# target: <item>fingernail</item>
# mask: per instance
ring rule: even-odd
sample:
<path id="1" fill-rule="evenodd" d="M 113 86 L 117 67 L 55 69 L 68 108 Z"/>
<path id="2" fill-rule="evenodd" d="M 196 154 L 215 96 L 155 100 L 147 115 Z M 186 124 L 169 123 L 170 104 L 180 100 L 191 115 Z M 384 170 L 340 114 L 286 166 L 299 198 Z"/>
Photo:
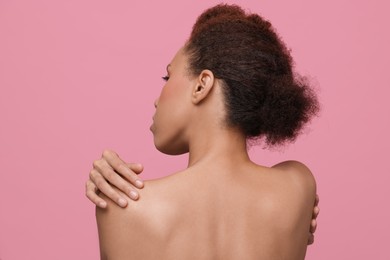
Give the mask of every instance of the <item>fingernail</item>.
<path id="1" fill-rule="evenodd" d="M 135 191 L 131 191 L 130 193 L 130 197 L 133 199 L 137 199 L 138 197 L 138 195 Z"/>
<path id="2" fill-rule="evenodd" d="M 119 205 L 122 207 L 126 206 L 126 201 L 122 198 L 121 197 L 118 201 Z"/>
<path id="3" fill-rule="evenodd" d="M 143 186 L 143 182 L 140 180 L 136 180 L 136 182 L 135 183 L 138 188 L 142 188 Z"/>
<path id="4" fill-rule="evenodd" d="M 99 202 L 99 207 L 104 208 L 106 207 L 106 203 L 104 202 Z"/>

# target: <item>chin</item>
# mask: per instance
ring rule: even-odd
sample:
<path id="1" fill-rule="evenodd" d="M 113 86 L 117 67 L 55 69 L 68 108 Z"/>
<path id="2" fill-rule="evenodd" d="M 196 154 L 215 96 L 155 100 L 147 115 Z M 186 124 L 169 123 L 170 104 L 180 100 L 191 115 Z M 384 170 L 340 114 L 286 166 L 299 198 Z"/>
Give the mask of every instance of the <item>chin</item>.
<path id="1" fill-rule="evenodd" d="M 183 146 L 177 146 L 170 144 L 172 145 L 166 145 L 160 144 L 155 141 L 154 143 L 157 150 L 165 154 L 170 155 L 179 155 L 184 154 L 189 152 L 188 148 Z"/>

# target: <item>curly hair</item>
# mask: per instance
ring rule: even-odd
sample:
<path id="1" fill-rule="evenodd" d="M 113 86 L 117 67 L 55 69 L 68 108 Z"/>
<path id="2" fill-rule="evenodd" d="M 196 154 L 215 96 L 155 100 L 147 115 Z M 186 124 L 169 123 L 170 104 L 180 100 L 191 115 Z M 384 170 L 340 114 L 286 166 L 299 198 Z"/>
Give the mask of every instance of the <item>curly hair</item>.
<path id="1" fill-rule="evenodd" d="M 204 69 L 210 69 L 216 78 L 222 80 L 223 90 L 227 112 L 227 125 L 237 127 L 251 140 L 264 138 L 267 145 L 278 145 L 283 144 L 287 141 L 294 141 L 304 125 L 318 112 L 319 108 L 316 96 L 305 79 L 293 72 L 293 61 L 289 51 L 279 37 L 270 23 L 256 14 L 246 14 L 239 6 L 233 5 L 220 4 L 205 11 L 199 16 L 192 30 L 190 37 L 185 46 L 185 50 L 189 57 L 189 69 L 191 74 L 197 75 Z"/>

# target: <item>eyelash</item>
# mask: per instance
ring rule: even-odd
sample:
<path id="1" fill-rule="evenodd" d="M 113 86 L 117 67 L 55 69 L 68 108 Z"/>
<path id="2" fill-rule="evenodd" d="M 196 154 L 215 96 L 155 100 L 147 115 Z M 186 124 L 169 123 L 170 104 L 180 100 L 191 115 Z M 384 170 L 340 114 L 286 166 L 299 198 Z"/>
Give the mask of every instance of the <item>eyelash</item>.
<path id="1" fill-rule="evenodd" d="M 165 76 L 161 78 L 165 81 L 168 81 L 169 80 L 169 76 Z"/>

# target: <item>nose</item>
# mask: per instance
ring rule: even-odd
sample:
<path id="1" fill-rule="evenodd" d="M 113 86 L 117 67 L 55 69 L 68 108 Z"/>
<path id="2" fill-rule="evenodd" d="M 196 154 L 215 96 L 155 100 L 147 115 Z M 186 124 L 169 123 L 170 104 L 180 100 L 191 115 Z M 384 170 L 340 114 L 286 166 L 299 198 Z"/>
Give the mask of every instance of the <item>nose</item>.
<path id="1" fill-rule="evenodd" d="M 154 102 L 154 107 L 157 108 L 158 101 L 158 97 Z"/>

